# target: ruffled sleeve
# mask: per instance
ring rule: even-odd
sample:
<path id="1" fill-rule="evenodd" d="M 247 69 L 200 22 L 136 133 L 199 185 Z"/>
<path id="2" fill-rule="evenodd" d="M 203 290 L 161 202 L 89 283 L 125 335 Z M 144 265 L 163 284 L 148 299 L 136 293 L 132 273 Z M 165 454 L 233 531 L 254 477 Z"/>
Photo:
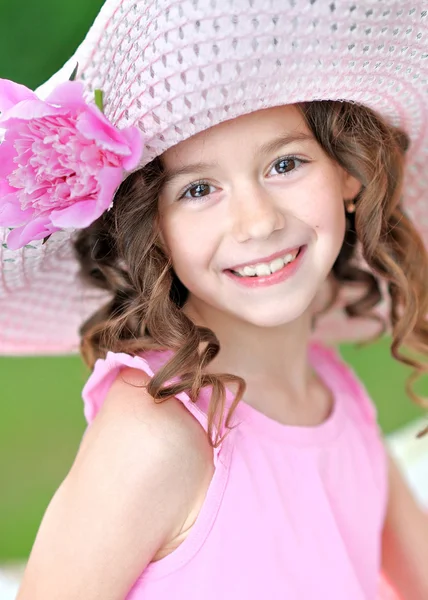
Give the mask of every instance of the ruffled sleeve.
<path id="1" fill-rule="evenodd" d="M 93 370 L 82 391 L 82 396 L 84 404 L 84 415 L 89 425 L 93 421 L 99 410 L 112 384 L 117 377 L 121 369 L 128 367 L 140 370 L 153 377 L 154 373 L 148 362 L 140 356 L 132 356 L 125 353 L 120 353 L 108 352 L 105 359 L 98 359 L 95 364 Z"/>

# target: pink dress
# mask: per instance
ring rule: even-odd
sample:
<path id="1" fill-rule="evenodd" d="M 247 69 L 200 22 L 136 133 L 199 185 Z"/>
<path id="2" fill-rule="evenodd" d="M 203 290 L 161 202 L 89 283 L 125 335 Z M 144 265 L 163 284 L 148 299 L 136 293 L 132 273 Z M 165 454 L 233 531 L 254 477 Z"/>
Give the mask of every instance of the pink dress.
<path id="1" fill-rule="evenodd" d="M 332 600 L 368 600 L 395 598 L 385 587 L 380 588 L 380 544 L 387 499 L 387 462 L 373 404 L 356 376 L 330 349 L 315 344 L 310 347 L 309 360 L 319 376 L 334 394 L 334 408 L 328 419 L 320 425 L 312 427 L 287 426 L 271 419 L 243 401 L 238 405 L 234 422 L 236 426 L 214 452 L 215 472 L 198 518 L 184 542 L 169 555 L 149 565 L 137 580 L 126 600 L 312 600 L 316 598 Z M 142 357 L 110 352 L 104 360 L 99 359 L 83 391 L 87 423 L 93 420 L 110 386 L 122 367 L 130 366 L 152 375 L 169 356 L 169 352 L 149 352 Z M 177 397 L 206 430 L 206 414 L 209 392 L 205 390 L 194 404 L 184 392 Z"/>

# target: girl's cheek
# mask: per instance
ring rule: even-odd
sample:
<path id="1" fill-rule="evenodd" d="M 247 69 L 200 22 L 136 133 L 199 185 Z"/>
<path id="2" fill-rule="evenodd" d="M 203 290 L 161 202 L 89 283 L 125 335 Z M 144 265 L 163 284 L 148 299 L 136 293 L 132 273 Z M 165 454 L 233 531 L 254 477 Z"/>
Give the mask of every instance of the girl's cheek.
<path id="1" fill-rule="evenodd" d="M 170 221 L 165 230 L 165 235 L 168 247 L 170 248 L 172 261 L 176 260 L 182 262 L 197 262 L 207 251 L 215 234 L 213 228 L 203 222 L 188 218 L 177 218 Z"/>

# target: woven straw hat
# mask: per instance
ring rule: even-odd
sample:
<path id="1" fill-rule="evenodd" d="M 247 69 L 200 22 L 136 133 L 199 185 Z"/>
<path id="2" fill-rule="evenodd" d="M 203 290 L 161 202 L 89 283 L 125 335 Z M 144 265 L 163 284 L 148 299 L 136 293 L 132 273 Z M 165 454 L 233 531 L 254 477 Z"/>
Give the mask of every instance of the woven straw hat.
<path id="1" fill-rule="evenodd" d="M 428 241 L 428 207 L 426 197 L 428 189 L 428 15 L 423 3 L 367 0 L 190 0 L 107 0 L 82 44 L 63 68 L 38 90 L 42 97 L 54 86 L 68 78 L 78 62 L 77 79 L 83 82 L 88 95 L 99 89 L 103 90 L 105 115 L 118 128 L 137 126 L 146 140 L 141 167 L 172 146 L 194 134 L 228 119 L 271 106 L 318 99 L 349 100 L 364 104 L 383 114 L 391 123 L 405 128 L 411 139 L 405 186 L 405 208 Z M 84 287 L 79 281 L 70 241 L 71 232 L 54 233 L 45 245 L 36 242 L 16 251 L 8 250 L 5 243 L 7 231 L 0 228 L 0 352 L 12 354 L 68 353 L 78 349 L 78 325 L 100 305 L 104 298 L 100 293 Z M 368 332 L 367 323 L 353 322 L 334 312 L 320 322 L 319 335 L 345 340 L 358 338 Z"/>

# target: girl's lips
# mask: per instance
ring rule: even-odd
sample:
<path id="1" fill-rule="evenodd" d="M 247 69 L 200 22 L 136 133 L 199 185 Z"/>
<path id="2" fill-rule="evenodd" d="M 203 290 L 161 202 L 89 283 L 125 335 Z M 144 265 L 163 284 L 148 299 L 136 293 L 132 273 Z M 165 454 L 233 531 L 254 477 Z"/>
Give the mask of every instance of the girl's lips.
<path id="1" fill-rule="evenodd" d="M 258 264 L 265 263 L 269 263 L 278 258 L 282 258 L 288 254 L 293 254 L 299 251 L 300 247 L 293 247 L 293 248 L 280 251 L 267 257 L 249 262 L 244 263 L 232 266 L 225 270 L 230 271 L 236 271 L 245 267 L 246 266 L 252 266 Z"/>
<path id="2" fill-rule="evenodd" d="M 266 276 L 240 276 L 236 274 L 231 270 L 224 270 L 225 274 L 238 284 L 247 287 L 252 288 L 265 287 L 279 283 L 293 275 L 299 267 L 303 259 L 307 246 L 303 246 L 299 248 L 298 253 L 295 259 L 274 273 Z"/>

